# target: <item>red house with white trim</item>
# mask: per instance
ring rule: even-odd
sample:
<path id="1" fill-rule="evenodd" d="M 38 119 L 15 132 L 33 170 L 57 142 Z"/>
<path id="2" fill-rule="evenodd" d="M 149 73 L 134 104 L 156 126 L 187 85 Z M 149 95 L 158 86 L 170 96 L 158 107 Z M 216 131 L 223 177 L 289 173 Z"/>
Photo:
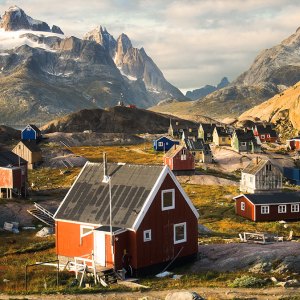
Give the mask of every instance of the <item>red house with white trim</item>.
<path id="1" fill-rule="evenodd" d="M 181 145 L 175 145 L 164 155 L 163 159 L 164 161 L 164 165 L 167 165 L 174 172 L 178 173 L 182 171 L 187 171 L 194 172 L 195 170 L 195 159 L 193 154 L 185 147 Z"/>
<path id="2" fill-rule="evenodd" d="M 300 136 L 296 137 L 295 137 L 289 140 L 287 140 L 287 148 L 291 150 L 298 150 L 299 152 L 300 148 Z"/>
<path id="3" fill-rule="evenodd" d="M 176 256 L 176 263 L 190 260 L 196 258 L 198 251 L 198 232 L 197 228 L 199 214 L 173 174 L 168 166 L 160 166 L 117 164 L 108 164 L 94 163 L 87 162 L 62 202 L 54 216 L 56 224 L 56 251 L 60 260 L 69 260 L 92 253 L 96 264 L 117 269 L 130 267 L 135 276 L 160 271 Z M 105 169 L 109 180 L 103 181 Z"/>
<path id="4" fill-rule="evenodd" d="M 256 194 L 242 194 L 233 198 L 236 202 L 236 214 L 253 221 L 269 221 L 292 220 L 300 220 L 300 192 L 291 193 L 293 192 L 276 192 L 278 193 Z"/>
<path id="5" fill-rule="evenodd" d="M 256 124 L 254 128 L 253 129 L 254 136 L 259 137 L 259 138 L 262 143 L 267 142 L 273 142 L 271 143 L 277 142 L 278 138 L 277 134 L 275 130 L 272 126 L 271 124 Z"/>

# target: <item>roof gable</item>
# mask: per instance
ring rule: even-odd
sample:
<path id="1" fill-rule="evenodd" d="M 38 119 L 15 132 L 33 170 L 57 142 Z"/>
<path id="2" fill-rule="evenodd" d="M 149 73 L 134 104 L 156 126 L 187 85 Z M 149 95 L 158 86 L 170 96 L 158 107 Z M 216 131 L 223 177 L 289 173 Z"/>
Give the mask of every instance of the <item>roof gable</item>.
<path id="1" fill-rule="evenodd" d="M 298 192 L 278 192 L 276 193 L 269 193 L 249 194 L 242 194 L 238 196 L 234 197 L 234 199 L 237 199 L 244 196 L 246 198 L 253 204 L 256 205 L 270 205 L 296 203 L 300 203 L 300 193 Z"/>
<path id="2" fill-rule="evenodd" d="M 35 140 L 22 140 L 16 145 L 15 149 L 19 144 L 23 144 L 26 148 L 32 152 L 41 152 L 41 150 L 39 146 L 37 144 Z"/>
<path id="3" fill-rule="evenodd" d="M 265 165 L 269 163 L 275 168 L 278 170 L 278 168 L 272 164 L 272 162 L 268 159 L 257 157 L 256 156 L 242 171 L 242 173 L 245 173 L 254 175 L 258 173 Z"/>
<path id="4" fill-rule="evenodd" d="M 164 157 L 172 158 L 178 154 L 183 148 L 185 148 L 184 146 L 180 145 L 174 145 L 169 151 L 165 153 Z"/>
<path id="5" fill-rule="evenodd" d="M 2 167 L 6 167 L 10 165 L 14 165 L 14 166 L 19 164 L 26 164 L 27 162 L 22 158 L 17 155 L 11 151 L 2 151 L 4 152 L 0 152 L 0 166 Z"/>

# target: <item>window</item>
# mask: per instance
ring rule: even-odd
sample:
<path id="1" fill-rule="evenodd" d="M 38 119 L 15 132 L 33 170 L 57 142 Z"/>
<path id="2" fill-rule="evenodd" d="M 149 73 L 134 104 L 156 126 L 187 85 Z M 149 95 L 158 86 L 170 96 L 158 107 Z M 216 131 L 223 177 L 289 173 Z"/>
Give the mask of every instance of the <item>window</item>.
<path id="1" fill-rule="evenodd" d="M 245 202 L 241 202 L 241 210 L 243 210 L 244 212 L 245 208 Z"/>
<path id="2" fill-rule="evenodd" d="M 181 160 L 186 160 L 186 149 L 182 149 L 181 154 Z"/>
<path id="3" fill-rule="evenodd" d="M 272 167 L 271 164 L 267 164 L 266 167 L 266 171 L 272 171 Z"/>
<path id="4" fill-rule="evenodd" d="M 162 203 L 162 210 L 167 210 L 174 209 L 175 207 L 175 191 L 174 189 L 171 189 L 167 190 L 163 190 L 161 195 Z"/>
<path id="5" fill-rule="evenodd" d="M 261 214 L 269 214 L 269 206 L 261 206 Z"/>
<path id="6" fill-rule="evenodd" d="M 299 204 L 292 204 L 291 207 L 291 212 L 299 212 Z"/>
<path id="7" fill-rule="evenodd" d="M 95 227 L 91 226 L 81 225 L 80 228 L 80 238 L 82 242 L 82 238 L 92 233 L 94 228 Z"/>
<path id="8" fill-rule="evenodd" d="M 163 142 L 158 142 L 158 146 L 161 146 L 159 147 L 163 146 Z"/>
<path id="9" fill-rule="evenodd" d="M 268 137 L 266 138 L 270 138 L 270 134 L 265 135 Z"/>
<path id="10" fill-rule="evenodd" d="M 246 146 L 246 142 L 241 142 L 241 146 Z"/>
<path id="11" fill-rule="evenodd" d="M 211 137 L 211 134 L 209 133 L 207 133 L 207 137 Z"/>
<path id="12" fill-rule="evenodd" d="M 261 135 L 261 139 L 265 139 L 265 135 Z"/>
<path id="13" fill-rule="evenodd" d="M 223 142 L 225 142 L 225 138 L 223 136 L 222 141 Z"/>
<path id="14" fill-rule="evenodd" d="M 176 244 L 186 242 L 187 238 L 186 229 L 186 222 L 182 223 L 176 224 L 174 224 L 174 244 Z"/>
<path id="15" fill-rule="evenodd" d="M 279 205 L 278 208 L 278 213 L 286 213 L 286 205 Z"/>
<path id="16" fill-rule="evenodd" d="M 143 233 L 144 242 L 151 241 L 151 229 L 147 230 L 146 229 Z"/>

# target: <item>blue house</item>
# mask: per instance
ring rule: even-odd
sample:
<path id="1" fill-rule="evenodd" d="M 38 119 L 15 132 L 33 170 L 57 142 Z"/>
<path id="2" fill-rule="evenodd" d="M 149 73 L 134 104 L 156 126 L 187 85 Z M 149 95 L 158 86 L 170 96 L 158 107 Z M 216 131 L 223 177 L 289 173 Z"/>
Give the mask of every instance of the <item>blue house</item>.
<path id="1" fill-rule="evenodd" d="M 296 185 L 300 185 L 300 169 L 287 167 L 284 167 L 283 169 L 283 173 L 284 177 L 286 177 L 291 183 Z"/>
<path id="2" fill-rule="evenodd" d="M 174 141 L 164 136 L 158 139 L 153 141 L 153 146 L 156 151 L 167 151 L 175 145 L 179 145 L 179 143 L 178 141 Z"/>
<path id="3" fill-rule="evenodd" d="M 41 131 L 34 125 L 30 124 L 28 124 L 21 132 L 21 140 L 31 140 L 40 141 L 42 137 Z"/>

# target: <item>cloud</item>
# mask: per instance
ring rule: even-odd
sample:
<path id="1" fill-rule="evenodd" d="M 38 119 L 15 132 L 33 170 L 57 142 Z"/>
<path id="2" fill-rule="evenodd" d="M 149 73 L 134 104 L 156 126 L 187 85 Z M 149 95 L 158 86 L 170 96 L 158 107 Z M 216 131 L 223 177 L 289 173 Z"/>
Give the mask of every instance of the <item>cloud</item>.
<path id="1" fill-rule="evenodd" d="M 116 39 L 122 31 L 129 36 L 136 47 L 144 47 L 149 56 L 153 59 L 169 81 L 181 89 L 196 88 L 206 84 L 217 84 L 223 76 L 228 76 L 231 81 L 248 68 L 258 53 L 264 49 L 274 46 L 293 33 L 300 25 L 299 11 L 300 2 L 291 0 L 204 0 L 199 1 L 187 0 L 129 0 L 89 0 L 84 2 L 80 0 L 54 0 L 50 1 L 42 0 L 0 0 L 0 13 L 4 12 L 9 6 L 15 4 L 24 9 L 26 13 L 33 17 L 61 27 L 67 35 L 75 35 L 79 37 L 96 26 L 102 24 Z"/>

